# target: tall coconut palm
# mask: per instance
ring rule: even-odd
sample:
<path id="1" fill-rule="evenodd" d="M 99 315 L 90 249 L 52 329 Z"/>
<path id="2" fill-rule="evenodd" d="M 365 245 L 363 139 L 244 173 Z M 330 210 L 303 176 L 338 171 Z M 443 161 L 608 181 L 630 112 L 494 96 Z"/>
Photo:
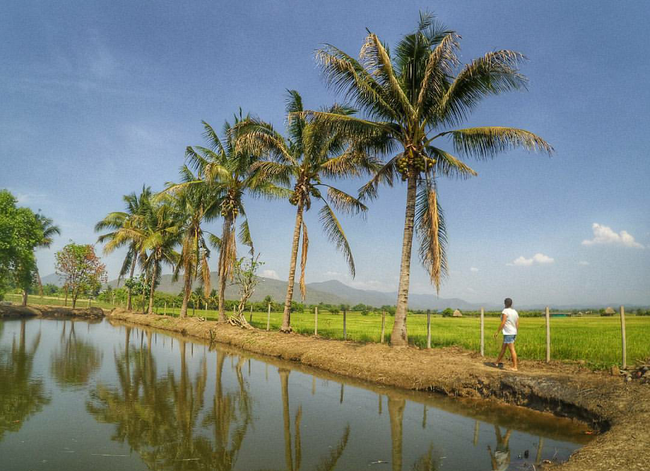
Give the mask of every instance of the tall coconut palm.
<path id="1" fill-rule="evenodd" d="M 140 233 L 136 231 L 134 225 L 138 216 L 142 216 L 150 208 L 152 193 L 150 187 L 143 186 L 140 194 L 133 193 L 122 196 L 127 208 L 124 212 L 111 212 L 101 221 L 96 224 L 95 232 L 109 230 L 111 231 L 98 237 L 98 242 L 105 243 L 104 253 L 108 254 L 121 247 L 127 246 L 127 251 L 118 278 L 118 282 L 129 272 L 129 279 L 133 278 L 139 255 L 141 242 L 139 238 Z M 131 287 L 127 285 L 127 309 L 132 310 L 132 292 Z"/>
<path id="2" fill-rule="evenodd" d="M 438 145 L 447 140 L 458 156 L 486 160 L 506 150 L 520 147 L 530 151 L 553 152 L 552 147 L 538 136 L 525 130 L 507 127 L 483 127 L 455 128 L 470 114 L 483 98 L 513 90 L 526 89 L 526 79 L 517 68 L 525 58 L 519 53 L 508 50 L 493 51 L 462 66 L 457 58 L 460 36 L 441 27 L 430 14 L 421 14 L 418 29 L 402 38 L 392 54 L 374 33 L 369 32 L 357 60 L 332 45 L 327 45 L 316 53 L 316 57 L 328 82 L 336 91 L 341 92 L 366 114 L 365 118 L 318 111 L 304 113 L 310 120 L 334 131 L 359 136 L 385 138 L 391 142 L 381 150 L 393 148 L 390 159 L 360 191 L 360 198 L 375 198 L 381 184 L 392 185 L 398 174 L 407 184 L 406 207 L 396 314 L 391 339 L 393 345 L 407 345 L 407 329 L 406 324 L 412 243 L 415 228 L 420 240 L 420 258 L 438 292 L 441 280 L 447 273 L 445 227 L 436 187 L 437 177 L 445 176 L 466 178 L 477 174 L 465 162 Z"/>
<path id="3" fill-rule="evenodd" d="M 188 146 L 186 150 L 186 156 L 189 166 L 195 170 L 199 179 L 196 184 L 215 186 L 215 196 L 220 215 L 224 218 L 221 237 L 211 236 L 210 240 L 219 250 L 218 272 L 219 278 L 218 306 L 219 314 L 219 321 L 226 322 L 225 303 L 225 290 L 227 280 L 232 277 L 234 263 L 237 251 L 236 224 L 239 216 L 244 217 L 239 229 L 239 242 L 252 248 L 253 244 L 242 196 L 248 193 L 252 196 L 282 196 L 282 190 L 269 182 L 258 179 L 252 171 L 252 166 L 258 158 L 247 146 L 236 146 L 239 132 L 226 121 L 223 131 L 223 141 L 208 123 L 204 122 L 204 135 L 210 147 Z M 241 114 L 235 117 L 235 126 L 245 119 Z"/>
<path id="4" fill-rule="evenodd" d="M 172 205 L 166 202 L 152 204 L 148 211 L 136 218 L 134 231 L 136 240 L 140 241 L 140 258 L 142 267 L 148 276 L 149 284 L 149 299 L 148 314 L 153 314 L 153 308 L 155 291 L 160 279 L 163 262 L 173 267 L 177 264 L 180 256 L 174 248 L 181 242 L 182 232 Z"/>
<path id="5" fill-rule="evenodd" d="M 287 186 L 293 185 L 293 189 L 288 193 L 290 204 L 297 206 L 291 252 L 289 276 L 281 332 L 291 332 L 290 318 L 299 246 L 301 246 L 301 272 L 299 286 L 303 300 L 305 296 L 305 273 L 309 240 L 303 213 L 311 209 L 312 199 L 322 204 L 319 214 L 324 230 L 328 237 L 345 256 L 351 275 L 355 275 L 354 259 L 346 236 L 333 208 L 352 214 L 364 213 L 367 208 L 356 198 L 321 180 L 327 177 L 332 180 L 363 175 L 376 169 L 377 161 L 367 156 L 360 143 L 351 143 L 342 133 L 331 130 L 315 122 L 305 120 L 302 98 L 296 90 L 290 90 L 286 104 L 288 118 L 287 139 L 276 132 L 270 124 L 251 119 L 240 126 L 241 140 L 255 150 L 266 154 L 269 158 L 254 165 L 258 178 L 277 182 Z M 348 117 L 354 112 L 350 108 L 334 105 L 324 113 L 328 116 Z"/>
<path id="6" fill-rule="evenodd" d="M 37 212 L 36 218 L 41 226 L 43 235 L 41 241 L 35 248 L 50 248 L 53 241 L 53 236 L 61 234 L 60 228 L 56 225 L 53 224 L 53 220 Z M 40 296 L 43 296 L 43 291 L 41 278 L 37 266 L 35 272 Z"/>
<path id="7" fill-rule="evenodd" d="M 206 234 L 202 227 L 202 223 L 211 221 L 219 215 L 219 188 L 213 184 L 206 184 L 185 165 L 181 169 L 181 182 L 177 184 L 169 183 L 164 193 L 170 195 L 183 233 L 182 238 L 180 258 L 174 272 L 174 280 L 178 279 L 180 269 L 184 272 L 183 300 L 180 313 L 181 318 L 186 317 L 189 299 L 192 293 L 192 283 L 200 274 L 204 289 L 205 299 L 209 297 L 211 289 L 210 271 L 208 261 L 210 254 Z"/>

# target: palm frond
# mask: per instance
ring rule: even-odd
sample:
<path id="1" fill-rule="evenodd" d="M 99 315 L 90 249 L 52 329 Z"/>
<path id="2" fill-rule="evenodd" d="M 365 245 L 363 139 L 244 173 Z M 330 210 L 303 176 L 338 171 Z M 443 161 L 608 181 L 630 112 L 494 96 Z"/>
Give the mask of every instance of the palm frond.
<path id="1" fill-rule="evenodd" d="M 554 148 L 540 137 L 526 130 L 506 127 L 475 127 L 445 132 L 440 134 L 442 136 L 447 135 L 451 136 L 453 145 L 456 152 L 482 160 L 493 158 L 499 153 L 520 147 L 529 151 L 553 154 Z"/>
<path id="2" fill-rule="evenodd" d="M 253 242 L 248 221 L 248 219 L 244 219 L 240 226 L 239 231 L 239 239 L 240 243 L 249 247 L 251 256 L 254 255 L 254 249 Z"/>
<path id="3" fill-rule="evenodd" d="M 435 182 L 427 180 L 426 184 L 421 185 L 416 202 L 416 231 L 420 244 L 419 254 L 421 262 L 428 273 L 432 282 L 439 294 L 441 281 L 447 274 L 447 264 L 446 255 L 447 237 L 443 213 L 438 200 Z"/>
<path id="4" fill-rule="evenodd" d="M 398 159 L 402 156 L 402 154 L 398 154 L 386 163 L 371 179 L 371 180 L 359 189 L 359 199 L 362 200 L 367 198 L 372 200 L 378 196 L 378 189 L 381 184 L 385 184 L 391 187 L 393 186 L 394 179 L 396 175 L 395 164 Z"/>
<path id="5" fill-rule="evenodd" d="M 526 59 L 522 54 L 507 50 L 501 50 L 488 53 L 484 56 L 474 60 L 463 68 L 440 101 L 438 108 L 436 112 L 438 120 L 453 124 L 463 121 L 480 101 L 486 96 L 495 95 L 514 90 L 526 89 L 527 78 L 518 71 L 519 64 Z"/>
<path id="6" fill-rule="evenodd" d="M 395 73 L 389 54 L 379 39 L 374 33 L 370 33 L 362 47 L 360 57 L 366 69 L 372 75 L 376 78 L 381 78 L 380 84 L 389 90 L 393 105 L 393 110 L 398 103 L 403 118 L 407 118 L 410 121 L 414 119 L 416 115 L 415 110 L 406 95 Z"/>
<path id="7" fill-rule="evenodd" d="M 477 176 L 477 173 L 473 169 L 456 157 L 443 150 L 433 146 L 428 146 L 427 149 L 428 154 L 435 160 L 434 168 L 436 173 L 448 177 L 453 177 L 461 179 L 467 179 L 473 176 Z"/>
<path id="8" fill-rule="evenodd" d="M 368 208 L 358 199 L 336 188 L 329 185 L 323 185 L 327 187 L 327 196 L 330 202 L 337 210 L 345 212 L 349 214 L 364 214 Z"/>
<path id="9" fill-rule="evenodd" d="M 336 93 L 343 93 L 346 100 L 352 100 L 367 111 L 372 118 L 396 119 L 398 115 L 385 91 L 370 73 L 355 59 L 332 45 L 326 45 L 316 52 L 316 60 L 324 74 L 327 82 Z"/>
<path id="10" fill-rule="evenodd" d="M 323 225 L 324 230 L 329 240 L 336 245 L 337 249 L 343 253 L 345 259 L 348 264 L 350 272 L 353 278 L 355 275 L 355 266 L 353 256 L 347 239 L 341 225 L 329 204 L 325 203 L 319 212 L 320 220 Z"/>

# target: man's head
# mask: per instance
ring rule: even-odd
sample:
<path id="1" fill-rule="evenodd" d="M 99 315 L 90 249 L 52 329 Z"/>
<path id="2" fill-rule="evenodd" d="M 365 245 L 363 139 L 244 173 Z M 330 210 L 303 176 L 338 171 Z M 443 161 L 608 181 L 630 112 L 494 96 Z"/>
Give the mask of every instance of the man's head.
<path id="1" fill-rule="evenodd" d="M 504 301 L 505 306 L 506 308 L 510 308 L 512 305 L 512 299 L 510 298 L 506 298 Z"/>

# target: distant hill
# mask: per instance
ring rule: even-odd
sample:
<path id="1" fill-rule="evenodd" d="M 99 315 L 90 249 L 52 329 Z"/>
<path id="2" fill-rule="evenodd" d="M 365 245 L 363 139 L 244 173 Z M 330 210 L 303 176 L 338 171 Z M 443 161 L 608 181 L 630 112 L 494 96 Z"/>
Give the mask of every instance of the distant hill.
<path id="1" fill-rule="evenodd" d="M 326 303 L 331 304 L 346 304 L 353 306 L 360 303 L 377 307 L 385 305 L 395 305 L 397 294 L 393 292 L 386 292 L 357 289 L 335 280 L 307 284 L 307 293 L 305 303 L 310 304 Z M 409 298 L 409 308 L 423 310 L 442 310 L 446 308 L 465 310 L 477 310 L 482 306 L 487 310 L 501 310 L 503 305 L 490 303 L 471 303 L 459 298 L 440 298 L 434 295 L 410 293 Z M 261 281 L 252 297 L 252 301 L 261 301 L 268 295 L 276 302 L 282 303 L 286 295 L 286 282 L 274 279 L 261 277 Z M 172 275 L 163 275 L 158 290 L 174 294 L 180 294 L 182 287 L 182 279 L 176 282 L 172 282 Z M 598 309 L 610 306 L 618 306 L 622 303 L 596 304 L 590 303 L 569 305 L 550 305 L 551 308 L 568 310 L 577 309 Z M 64 285 L 62 280 L 57 274 L 51 274 L 42 278 L 43 285 L 50 283 L 60 286 Z M 235 299 L 239 297 L 237 286 L 228 286 L 226 290 L 226 299 Z M 517 309 L 526 310 L 543 310 L 545 305 L 516 305 Z M 218 277 L 216 272 L 211 272 L 211 284 L 216 290 L 218 286 Z M 298 284 L 294 288 L 294 300 L 301 302 Z M 647 306 L 635 306 L 627 305 L 628 310 L 640 307 L 647 308 Z M 117 280 L 107 283 L 113 287 L 117 287 Z M 193 287 L 200 286 L 197 281 Z"/>
<path id="2" fill-rule="evenodd" d="M 51 284 L 52 284 L 58 287 L 63 287 L 64 283 L 64 278 L 54 273 L 51 274 L 41 278 L 42 285 Z"/>
<path id="3" fill-rule="evenodd" d="M 335 280 L 330 280 L 325 282 L 316 282 L 307 284 L 305 303 L 310 304 L 326 303 L 331 304 L 346 304 L 353 306 L 360 303 L 377 307 L 384 305 L 395 305 L 397 294 L 370 290 L 363 290 L 354 288 Z M 448 307 L 456 309 L 467 310 L 477 309 L 480 305 L 467 302 L 461 299 L 449 299 L 439 298 L 434 295 L 410 294 L 409 299 L 409 306 L 413 309 L 424 309 L 441 310 Z M 268 278 L 260 277 L 261 281 L 252 297 L 252 301 L 261 301 L 268 295 L 276 302 L 283 302 L 286 295 L 287 282 Z M 172 282 L 172 275 L 163 275 L 158 290 L 166 293 L 179 294 L 182 289 L 182 277 L 176 282 Z M 226 299 L 236 299 L 238 295 L 238 287 L 229 285 L 226 290 Z M 218 276 L 216 272 L 211 272 L 211 285 L 216 289 L 218 285 Z M 294 288 L 294 300 L 301 302 L 298 284 Z M 114 288 L 117 284 L 116 279 L 108 283 Z M 196 281 L 193 288 L 201 285 Z"/>

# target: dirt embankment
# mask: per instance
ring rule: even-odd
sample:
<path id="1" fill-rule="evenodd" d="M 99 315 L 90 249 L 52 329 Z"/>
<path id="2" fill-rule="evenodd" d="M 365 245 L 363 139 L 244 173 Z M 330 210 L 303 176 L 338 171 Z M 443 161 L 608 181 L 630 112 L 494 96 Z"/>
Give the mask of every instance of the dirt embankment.
<path id="1" fill-rule="evenodd" d="M 0 318 L 40 317 L 78 317 L 96 319 L 104 317 L 106 313 L 103 309 L 96 307 L 74 309 L 67 307 L 34 305 L 25 307 L 21 306 L 7 305 L 0 305 Z"/>
<path id="2" fill-rule="evenodd" d="M 491 399 L 584 420 L 602 433 L 572 456 L 569 461 L 556 467 L 564 471 L 619 470 L 649 470 L 650 464 L 650 385 L 634 381 L 628 382 L 601 372 L 593 372 L 573 364 L 522 361 L 518 373 L 491 368 L 478 354 L 457 348 L 422 350 L 411 347 L 391 347 L 379 344 L 364 344 L 323 339 L 295 334 L 249 330 L 191 318 L 185 319 L 137 314 L 122 310 L 114 310 L 108 315 L 111 319 L 143 326 L 149 326 L 212 342 L 227 344 L 255 353 L 297 362 L 329 372 L 369 382 L 411 390 L 440 392 L 448 396 Z M 47 316 L 47 309 L 40 309 L 41 315 Z"/>

